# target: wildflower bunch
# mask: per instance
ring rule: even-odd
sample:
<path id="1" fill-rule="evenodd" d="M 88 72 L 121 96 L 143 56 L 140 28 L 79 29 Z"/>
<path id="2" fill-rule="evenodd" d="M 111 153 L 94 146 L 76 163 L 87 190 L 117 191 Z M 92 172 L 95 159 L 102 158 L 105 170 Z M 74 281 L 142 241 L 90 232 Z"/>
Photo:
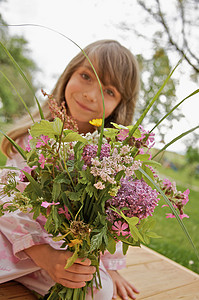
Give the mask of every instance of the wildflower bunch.
<path id="1" fill-rule="evenodd" d="M 160 192 L 167 196 L 175 210 L 179 211 L 180 216 L 184 218 L 183 209 L 188 200 L 188 190 L 183 193 L 177 191 L 176 187 L 167 180 L 161 180 L 152 167 L 157 163 L 152 161 L 150 152 L 154 144 L 154 135 L 147 132 L 140 126 L 132 133 L 133 126 L 124 126 L 112 123 L 113 127 L 105 129 L 102 141 L 98 131 L 84 135 L 77 132 L 77 128 L 67 115 L 64 108 L 58 114 L 59 107 L 52 101 L 50 105 L 55 117 L 53 121 L 41 120 L 30 128 L 28 141 L 26 149 L 23 153 L 27 164 L 23 169 L 16 171 L 10 171 L 4 178 L 2 193 L 8 196 L 8 200 L 0 207 L 1 215 L 18 209 L 25 213 L 31 212 L 36 220 L 41 214 L 46 218 L 45 229 L 55 241 L 62 241 L 62 246 L 74 253 L 67 261 L 65 268 L 70 267 L 75 261 L 77 257 L 89 257 L 96 268 L 96 273 L 91 281 L 87 283 L 85 287 L 76 291 L 57 284 L 51 289 L 49 296 L 62 295 L 63 299 L 76 299 L 77 292 L 84 299 L 88 288 L 93 286 L 93 280 L 100 289 L 99 267 L 99 255 L 106 250 L 113 254 L 115 250 L 115 245 L 120 240 L 123 244 L 123 250 L 125 254 L 129 246 L 138 246 L 142 243 L 148 243 L 151 237 L 158 237 L 152 230 L 154 225 L 152 218 L 153 213 L 160 199 Z M 97 126 L 102 123 L 94 119 L 93 126 Z M 22 183 L 26 183 L 22 191 L 19 187 Z M 100 154 L 97 153 L 100 142 Z"/>

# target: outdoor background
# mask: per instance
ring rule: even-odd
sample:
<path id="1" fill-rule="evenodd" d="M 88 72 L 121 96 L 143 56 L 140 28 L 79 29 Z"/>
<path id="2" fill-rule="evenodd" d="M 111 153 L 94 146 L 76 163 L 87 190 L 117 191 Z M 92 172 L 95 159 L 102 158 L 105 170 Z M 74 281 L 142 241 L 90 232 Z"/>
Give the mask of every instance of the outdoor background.
<path id="1" fill-rule="evenodd" d="M 135 0 L 118 1 L 112 0 L 75 0 L 71 1 L 67 0 L 36 0 L 32 1 L 22 0 L 0 0 L 0 24 L 16 26 L 0 26 L 0 39 L 12 54 L 34 86 L 36 94 L 42 103 L 41 87 L 48 93 L 50 93 L 60 75 L 69 61 L 80 49 L 62 35 L 64 35 L 71 39 L 82 48 L 93 41 L 100 39 L 116 39 L 132 51 L 139 61 L 141 73 L 141 90 L 135 116 L 135 120 L 139 117 L 145 106 L 155 94 L 169 73 L 183 56 L 184 58 L 161 95 L 158 103 L 149 113 L 143 124 L 146 129 L 151 129 L 153 125 L 176 104 L 198 88 L 199 61 L 198 50 L 199 33 L 198 29 L 199 17 L 199 5 L 197 0 L 151 0 L 147 1 Z M 159 171 L 161 175 L 176 181 L 179 188 L 183 191 L 190 187 L 190 200 L 185 211 L 191 218 L 183 220 L 199 252 L 199 240 L 198 236 L 199 224 L 199 129 L 169 147 L 163 156 L 157 158 L 164 164 Z M 159 206 L 156 213 L 157 222 L 156 231 L 162 238 L 151 242 L 150 247 L 193 270 L 199 273 L 199 261 L 176 220 L 165 218 L 166 209 Z M 161 148 L 175 137 L 198 125 L 199 98 L 198 94 L 186 100 L 174 114 L 170 116 L 156 132 L 157 148 Z M 0 128 L 6 131 L 25 113 L 16 94 L 0 74 Z M 34 101 L 24 82 L 16 72 L 1 48 L 0 51 L 0 68 L 18 89 L 29 107 L 34 107 Z M 5 163 L 5 157 L 1 155 L 1 165 Z M 37 25 L 50 28 L 51 29 L 42 28 Z"/>

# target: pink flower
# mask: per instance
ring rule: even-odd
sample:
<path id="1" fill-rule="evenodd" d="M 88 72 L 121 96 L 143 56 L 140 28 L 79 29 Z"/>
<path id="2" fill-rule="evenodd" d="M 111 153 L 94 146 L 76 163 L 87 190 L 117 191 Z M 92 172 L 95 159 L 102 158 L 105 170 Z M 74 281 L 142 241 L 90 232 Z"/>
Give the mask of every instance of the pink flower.
<path id="1" fill-rule="evenodd" d="M 21 171 L 20 169 L 20 173 L 19 177 L 20 181 L 24 181 L 25 177 L 26 177 L 24 173 L 22 172 L 24 171 L 29 174 L 31 175 L 31 173 L 35 168 L 36 170 L 37 166 L 33 166 L 31 169 L 29 166 L 24 167 Z"/>
<path id="2" fill-rule="evenodd" d="M 42 202 L 41 206 L 45 208 L 48 208 L 49 206 L 56 205 L 60 204 L 60 202 L 55 203 L 55 202 L 50 203 L 46 201 L 45 201 L 43 202 Z"/>
<path id="3" fill-rule="evenodd" d="M 129 136 L 129 129 L 121 129 L 118 135 L 117 134 L 118 140 L 123 141 Z"/>
<path id="4" fill-rule="evenodd" d="M 26 151 L 30 152 L 31 150 L 30 144 L 29 143 L 32 138 L 33 140 L 33 138 L 30 134 L 28 137 L 28 143 L 25 149 L 26 149 Z"/>
<path id="5" fill-rule="evenodd" d="M 188 196 L 190 192 L 190 190 L 188 189 L 186 190 L 181 194 L 185 197 L 184 198 L 182 201 L 182 204 L 185 205 L 186 205 L 186 204 L 189 200 Z"/>
<path id="6" fill-rule="evenodd" d="M 189 216 L 185 214 L 181 214 L 179 215 L 180 219 L 182 219 L 186 217 L 187 218 L 189 218 Z M 167 214 L 166 218 L 175 218 L 175 217 L 172 213 L 168 213 L 170 214 Z"/>
<path id="7" fill-rule="evenodd" d="M 59 208 L 58 213 L 60 214 L 64 214 L 67 220 L 68 218 L 68 221 L 71 217 L 68 211 L 68 207 L 67 209 L 66 205 L 64 205 L 64 210 L 63 208 Z"/>
<path id="8" fill-rule="evenodd" d="M 166 218 L 175 218 L 175 215 L 171 214 L 173 213 L 168 213 L 167 215 L 166 213 Z"/>
<path id="9" fill-rule="evenodd" d="M 40 148 L 41 146 L 45 146 L 46 143 L 47 145 L 47 143 L 50 138 L 47 136 L 41 135 L 41 140 L 37 142 L 36 147 L 36 148 Z"/>
<path id="10" fill-rule="evenodd" d="M 44 155 L 42 153 L 39 157 L 39 158 L 38 162 L 42 165 L 39 166 L 43 169 L 44 169 L 45 159 Z"/>
<path id="11" fill-rule="evenodd" d="M 128 224 L 127 223 L 123 223 L 123 225 L 121 221 L 116 222 L 118 221 L 115 221 L 113 226 L 112 227 L 113 230 L 118 231 L 116 232 L 119 237 L 121 233 L 123 237 L 124 236 L 129 234 L 129 232 L 125 231 L 124 230 L 128 228 Z"/>
<path id="12" fill-rule="evenodd" d="M 181 214 L 178 216 L 182 219 L 184 218 L 188 218 L 190 217 L 186 214 Z"/>

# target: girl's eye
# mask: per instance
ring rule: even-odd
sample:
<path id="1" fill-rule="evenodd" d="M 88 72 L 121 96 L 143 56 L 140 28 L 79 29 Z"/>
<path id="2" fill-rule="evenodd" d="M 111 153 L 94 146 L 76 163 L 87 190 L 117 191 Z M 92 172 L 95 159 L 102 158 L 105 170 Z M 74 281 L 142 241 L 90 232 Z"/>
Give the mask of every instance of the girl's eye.
<path id="1" fill-rule="evenodd" d="M 108 89 L 105 90 L 105 91 L 108 95 L 113 96 L 114 96 L 114 92 L 112 90 Z"/>
<path id="2" fill-rule="evenodd" d="M 90 80 L 90 76 L 88 74 L 84 73 L 83 74 L 82 72 L 81 77 L 86 80 Z"/>

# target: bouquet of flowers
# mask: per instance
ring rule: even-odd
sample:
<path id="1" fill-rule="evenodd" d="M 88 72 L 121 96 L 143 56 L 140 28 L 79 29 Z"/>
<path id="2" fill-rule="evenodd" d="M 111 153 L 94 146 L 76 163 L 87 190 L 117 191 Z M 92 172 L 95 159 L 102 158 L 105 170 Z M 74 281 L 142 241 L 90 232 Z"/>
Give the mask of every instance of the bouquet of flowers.
<path id="1" fill-rule="evenodd" d="M 133 125 L 125 127 L 114 123 L 112 128 L 107 128 L 102 131 L 96 130 L 92 134 L 80 135 L 75 122 L 72 118 L 67 116 L 65 106 L 58 107 L 55 100 L 49 97 L 51 113 L 55 117 L 53 121 L 43 120 L 33 124 L 29 131 L 28 144 L 25 151 L 13 142 L 27 163 L 26 167 L 20 170 L 9 170 L 4 178 L 4 184 L 1 193 L 12 198 L 0 206 L 1 215 L 18 209 L 26 213 L 32 213 L 35 220 L 41 213 L 46 219 L 45 228 L 54 241 L 62 241 L 62 247 L 72 251 L 73 255 L 68 259 L 65 268 L 70 267 L 78 257 L 88 257 L 96 268 L 96 273 L 93 279 L 82 288 L 76 289 L 67 288 L 57 283 L 51 290 L 48 299 L 56 295 L 61 299 L 84 299 L 88 288 L 93 288 L 93 281 L 98 289 L 101 285 L 100 281 L 99 266 L 100 254 L 107 250 L 112 254 L 116 251 L 116 242 L 121 241 L 123 245 L 123 252 L 126 253 L 129 246 L 138 246 L 142 243 L 148 243 L 150 239 L 158 236 L 152 231 L 154 224 L 152 216 L 161 196 L 169 199 L 167 204 L 172 208 L 173 212 L 171 216 L 178 216 L 178 210 L 180 218 L 187 217 L 183 212 L 183 208 L 188 200 L 188 189 L 183 193 L 177 191 L 175 185 L 167 180 L 161 180 L 153 169 L 158 163 L 152 159 L 151 151 L 154 144 L 154 134 L 145 131 L 141 125 L 137 128 Z M 99 128 L 102 124 L 102 119 L 90 121 L 94 126 Z M 18 187 L 21 182 L 27 183 L 24 190 L 20 191 Z"/>
<path id="2" fill-rule="evenodd" d="M 35 220 L 40 214 L 46 218 L 45 229 L 54 241 L 61 242 L 61 247 L 70 250 L 73 254 L 67 261 L 65 268 L 69 268 L 78 258 L 89 258 L 96 269 L 93 279 L 82 288 L 76 289 L 67 288 L 59 284 L 55 284 L 51 289 L 46 299 L 84 299 L 89 288 L 93 291 L 93 283 L 97 288 L 101 287 L 99 268 L 100 254 L 109 251 L 112 255 L 116 249 L 116 243 L 121 240 L 123 247 L 123 254 L 127 252 L 129 246 L 138 246 L 142 243 L 149 243 L 150 239 L 158 237 L 152 230 L 155 222 L 152 216 L 155 208 L 158 204 L 160 198 L 164 198 L 172 213 L 166 217 L 176 217 L 190 240 L 190 238 L 181 220 L 181 219 L 188 216 L 183 213 L 183 209 L 188 200 L 189 189 L 182 193 L 177 190 L 175 184 L 167 180 L 162 180 L 155 171 L 155 167 L 159 164 L 152 158 L 152 152 L 154 145 L 154 133 L 146 132 L 140 124 L 148 111 L 156 100 L 173 72 L 172 71 L 158 92 L 136 124 L 125 127 L 119 124 L 112 123 L 112 128 L 104 128 L 104 119 L 91 120 L 91 124 L 97 128 L 92 134 L 79 134 L 76 123 L 71 117 L 67 116 L 64 104 L 59 108 L 51 96 L 49 97 L 50 107 L 54 120 L 50 121 L 44 119 L 38 102 L 37 101 L 41 116 L 41 121 L 33 124 L 29 131 L 28 144 L 25 151 L 5 134 L 12 144 L 22 156 L 26 163 L 26 167 L 21 170 L 10 166 L 3 178 L 1 194 L 8 196 L 8 201 L 0 206 L 0 215 L 20 209 L 23 213 L 32 213 Z M 25 80 L 28 81 L 11 56 L 12 60 Z M 23 192 L 19 187 L 21 182 L 26 183 Z M 176 107 L 191 96 L 191 94 L 179 103 Z M 10 55 L 5 47 L 1 45 L 9 57 Z M 194 128 L 181 135 L 182 136 L 196 129 Z M 156 126 L 166 117 L 168 113 Z"/>

